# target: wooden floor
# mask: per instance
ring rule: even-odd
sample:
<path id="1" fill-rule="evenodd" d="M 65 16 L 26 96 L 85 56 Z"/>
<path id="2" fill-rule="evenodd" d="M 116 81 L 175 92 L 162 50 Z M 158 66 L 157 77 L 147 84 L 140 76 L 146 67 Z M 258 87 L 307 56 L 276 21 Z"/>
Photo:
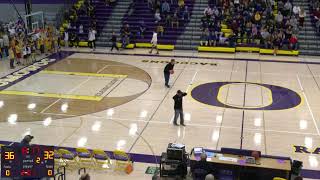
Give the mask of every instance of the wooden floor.
<path id="1" fill-rule="evenodd" d="M 170 80 L 171 89 L 164 87 L 163 72 L 164 65 L 174 56 L 167 52 L 162 54 L 166 56 L 151 56 L 132 54 L 109 54 L 85 52 L 73 54 L 59 61 L 19 82 L 14 84 L 0 92 L 0 140 L 19 141 L 22 136 L 29 133 L 35 136 L 34 143 L 72 147 L 98 148 L 107 150 L 122 149 L 128 152 L 159 155 L 165 150 L 169 142 L 185 143 L 188 151 L 197 146 L 213 149 L 219 149 L 225 147 L 251 149 L 258 150 L 267 155 L 287 156 L 304 162 L 304 169 L 319 170 L 320 164 L 320 155 L 312 152 L 320 146 L 320 64 L 315 63 L 319 60 L 307 57 L 301 57 L 286 62 L 284 57 L 275 57 L 275 63 L 250 57 L 251 61 L 232 59 L 222 59 L 221 54 L 216 59 L 203 54 L 196 57 L 182 57 L 190 52 L 175 53 L 176 59 L 175 71 Z M 172 125 L 173 117 L 173 97 L 177 90 L 187 91 L 188 96 L 184 98 L 184 108 L 186 127 Z M 134 179 L 149 179 L 142 170 L 131 178 Z M 214 89 L 220 82 L 227 82 L 224 86 L 218 87 L 217 96 L 213 95 Z M 197 88 L 209 83 L 214 84 L 199 93 Z M 303 147 L 311 153 L 297 151 L 296 147 Z M 272 106 L 274 110 L 266 110 L 267 106 Z M 291 93 L 295 96 L 285 96 Z M 316 62 L 309 65 L 309 61 Z M 280 87 L 281 91 L 273 87 Z M 280 105 L 282 101 L 286 106 Z M 209 99 L 212 95 L 215 99 Z"/>

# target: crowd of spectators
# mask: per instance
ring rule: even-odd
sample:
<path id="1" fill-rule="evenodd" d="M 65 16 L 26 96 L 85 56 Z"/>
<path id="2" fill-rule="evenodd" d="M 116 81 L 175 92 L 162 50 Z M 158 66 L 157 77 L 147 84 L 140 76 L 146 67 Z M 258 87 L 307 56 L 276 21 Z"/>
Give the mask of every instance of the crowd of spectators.
<path id="1" fill-rule="evenodd" d="M 174 28 L 178 28 L 185 22 L 189 21 L 190 17 L 190 13 L 188 8 L 185 4 L 184 0 L 148 0 L 147 2 L 149 10 L 154 14 L 155 23 L 156 25 L 152 31 L 156 32 L 160 37 L 164 35 L 165 29 L 169 27 Z M 125 47 L 129 42 L 133 42 L 135 39 L 144 38 L 147 28 L 146 23 L 141 19 L 138 24 L 138 31 L 133 33 L 127 22 L 124 22 L 123 26 L 121 30 L 121 36 L 123 47 Z M 130 6 L 128 13 L 129 17 L 133 13 L 136 4 L 138 0 L 133 0 Z"/>
<path id="2" fill-rule="evenodd" d="M 201 19 L 202 24 L 201 28 L 202 32 L 200 44 L 207 46 L 228 46 L 235 47 L 236 45 L 255 46 L 266 48 L 272 48 L 276 50 L 286 48 L 293 50 L 298 49 L 298 42 L 297 35 L 299 31 L 299 26 L 303 26 L 303 22 L 305 14 L 303 9 L 299 7 L 293 7 L 292 3 L 288 0 L 279 0 L 275 2 L 274 0 L 221 0 L 215 1 L 212 6 L 210 5 L 204 9 L 203 16 Z M 228 36 L 222 32 L 222 24 L 225 24 L 231 31 Z"/>
<path id="3" fill-rule="evenodd" d="M 52 53 L 58 51 L 59 47 L 59 33 L 56 29 L 49 25 L 44 28 L 36 29 L 32 32 L 26 32 L 25 25 L 23 20 L 20 19 L 14 22 L 4 23 L 0 24 L 0 58 L 5 60 L 8 59 L 10 60 L 10 68 L 14 69 L 17 64 L 17 66 L 24 65 L 28 65 L 36 61 L 36 57 L 42 54 Z"/>
<path id="4" fill-rule="evenodd" d="M 63 39 L 65 48 L 66 47 L 79 47 L 79 43 L 81 40 L 90 42 L 88 44 L 91 48 L 95 49 L 95 36 L 97 32 L 97 30 L 96 32 L 97 27 L 96 8 L 94 3 L 90 0 L 83 0 L 82 3 L 78 3 L 73 5 L 70 10 L 66 11 L 64 15 L 64 18 L 67 23 L 66 27 L 64 27 Z M 86 27 L 79 21 L 78 20 L 79 16 L 87 16 L 88 18 L 88 27 L 87 29 L 83 28 Z M 115 2 L 115 0 L 102 0 L 106 5 L 107 6 L 113 6 Z"/>

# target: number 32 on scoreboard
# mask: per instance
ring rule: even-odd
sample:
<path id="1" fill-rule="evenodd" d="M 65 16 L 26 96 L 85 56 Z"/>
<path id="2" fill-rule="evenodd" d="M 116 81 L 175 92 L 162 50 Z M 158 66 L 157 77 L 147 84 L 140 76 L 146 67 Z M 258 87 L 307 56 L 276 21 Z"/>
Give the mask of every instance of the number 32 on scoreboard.
<path id="1" fill-rule="evenodd" d="M 44 151 L 44 158 L 45 160 L 49 160 L 53 159 L 54 153 L 54 151 Z"/>

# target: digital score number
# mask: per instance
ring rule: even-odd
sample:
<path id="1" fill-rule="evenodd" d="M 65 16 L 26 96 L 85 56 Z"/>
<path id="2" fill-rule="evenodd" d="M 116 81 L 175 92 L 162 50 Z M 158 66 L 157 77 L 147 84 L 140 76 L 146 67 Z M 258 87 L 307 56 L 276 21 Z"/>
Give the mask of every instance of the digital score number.
<path id="1" fill-rule="evenodd" d="M 11 146 L 1 146 L 1 177 L 19 178 L 24 177 L 35 178 L 54 177 L 54 148 L 51 146 L 45 146 L 35 145 L 23 147 L 18 145 Z"/>

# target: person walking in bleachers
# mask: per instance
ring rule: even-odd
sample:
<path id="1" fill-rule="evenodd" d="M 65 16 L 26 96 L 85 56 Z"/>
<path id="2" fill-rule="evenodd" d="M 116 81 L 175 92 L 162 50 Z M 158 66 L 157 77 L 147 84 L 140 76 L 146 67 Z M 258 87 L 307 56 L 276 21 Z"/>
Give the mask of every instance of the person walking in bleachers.
<path id="1" fill-rule="evenodd" d="M 169 3 L 165 0 L 162 4 L 161 7 L 161 13 L 164 15 L 168 14 L 169 12 L 170 14 L 170 7 Z"/>

